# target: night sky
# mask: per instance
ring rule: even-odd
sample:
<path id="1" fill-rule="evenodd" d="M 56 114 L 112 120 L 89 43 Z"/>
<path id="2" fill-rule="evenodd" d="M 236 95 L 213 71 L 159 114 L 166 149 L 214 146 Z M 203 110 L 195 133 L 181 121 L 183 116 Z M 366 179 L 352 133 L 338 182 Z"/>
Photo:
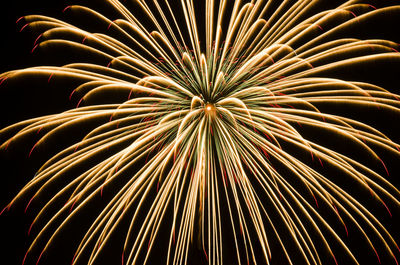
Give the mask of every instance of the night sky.
<path id="1" fill-rule="evenodd" d="M 33 44 L 39 33 L 27 28 L 20 32 L 21 27 L 25 24 L 22 19 L 17 25 L 16 21 L 19 17 L 30 14 L 39 14 L 64 19 L 66 15 L 61 12 L 68 5 L 76 2 L 63 0 L 53 1 L 45 0 L 27 1 L 23 0 L 11 2 L 1 6 L 0 11 L 1 47 L 0 72 L 37 65 L 56 64 L 64 63 L 40 51 L 31 52 Z M 47 114 L 56 113 L 75 107 L 76 103 L 67 100 L 73 83 L 49 83 L 38 80 L 27 80 L 11 85 L 4 84 L 0 86 L 1 96 L 0 128 L 22 120 Z M 34 207 L 41 205 L 37 203 L 32 203 L 30 212 L 24 213 L 24 209 L 29 199 L 28 196 L 9 211 L 0 216 L 0 246 L 1 258 L 9 261 L 3 264 L 13 265 L 20 264 L 30 243 L 38 229 L 34 229 L 32 234 L 28 237 L 27 232 L 37 212 Z M 0 166 L 2 170 L 0 182 L 0 204 L 1 210 L 32 177 L 44 161 L 42 156 L 34 156 L 28 159 L 28 153 L 33 142 L 28 143 L 26 148 L 13 148 L 8 152 L 0 152 Z M 366 69 L 362 67 L 351 69 L 342 73 L 332 73 L 340 76 L 345 80 L 367 81 L 384 87 L 390 91 L 400 94 L 400 65 L 389 66 L 377 61 Z M 371 124 L 385 133 L 395 142 L 400 142 L 400 116 L 375 109 L 368 109 L 349 114 L 359 120 Z M 383 17 L 366 26 L 365 31 L 357 31 L 356 35 L 361 38 L 366 35 L 400 42 L 400 13 L 389 17 Z M 55 254 L 49 257 L 44 257 L 39 264 L 70 264 L 73 254 L 69 241 L 73 234 L 80 228 L 79 221 L 67 228 L 70 237 L 66 234 L 62 243 L 51 248 Z M 393 235 L 400 244 L 400 208 L 388 202 L 393 217 L 389 217 L 386 211 L 378 203 L 369 203 L 371 207 L 383 223 Z M 387 179 L 400 189 L 400 158 L 383 152 L 382 157 L 390 173 Z M 360 257 L 361 264 L 378 264 L 375 256 L 370 250 L 366 250 L 357 239 L 357 235 L 353 234 L 350 245 L 356 249 L 359 247 L 365 254 Z M 106 253 L 103 260 L 105 264 L 120 264 L 120 258 L 109 258 L 115 254 L 111 249 L 110 254 Z M 195 251 L 193 255 L 198 260 L 192 264 L 205 264 L 204 257 Z M 383 253 L 381 253 L 382 264 L 396 264 Z M 26 264 L 35 264 L 37 259 L 33 258 Z M 378 171 L 381 175 L 386 176 L 385 172 L 381 167 Z M 88 215 L 96 213 L 94 209 L 88 211 Z M 342 147 L 347 152 L 351 152 L 347 146 Z M 400 253 L 396 252 L 396 257 L 400 261 Z M 334 264 L 332 259 L 325 264 Z M 341 111 L 347 114 L 347 108 Z M 342 256 L 338 250 L 337 257 Z M 114 242 L 119 242 L 117 237 Z M 103 203 L 99 202 L 100 208 Z"/>

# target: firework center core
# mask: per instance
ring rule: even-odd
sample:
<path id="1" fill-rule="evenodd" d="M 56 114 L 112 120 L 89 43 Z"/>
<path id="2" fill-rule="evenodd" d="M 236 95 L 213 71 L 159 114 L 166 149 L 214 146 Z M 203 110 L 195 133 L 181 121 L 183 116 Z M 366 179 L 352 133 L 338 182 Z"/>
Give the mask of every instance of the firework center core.
<path id="1" fill-rule="evenodd" d="M 209 103 L 205 104 L 205 107 L 204 107 L 206 114 L 210 114 L 210 115 L 215 113 L 216 109 L 214 105 L 215 104 Z"/>

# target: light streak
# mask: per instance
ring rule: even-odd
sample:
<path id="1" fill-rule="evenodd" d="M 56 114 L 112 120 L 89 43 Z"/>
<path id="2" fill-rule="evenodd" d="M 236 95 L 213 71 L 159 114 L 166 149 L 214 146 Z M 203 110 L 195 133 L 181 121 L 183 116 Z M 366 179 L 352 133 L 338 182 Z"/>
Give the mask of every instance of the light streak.
<path id="1" fill-rule="evenodd" d="M 50 185 L 91 161 L 96 161 L 58 190 L 39 212 L 29 230 L 46 217 L 46 213 L 61 196 L 69 195 L 67 203 L 41 228 L 24 258 L 24 262 L 41 239 L 47 242 L 41 251 L 37 263 L 67 223 L 83 211 L 96 195 L 103 196 L 104 188 L 116 185 L 118 189 L 84 234 L 71 264 L 82 262 L 93 264 L 122 221 L 129 219 L 122 255 L 122 264 L 141 264 L 147 262 L 161 234 L 169 238 L 166 264 L 188 264 L 189 249 L 196 245 L 204 254 L 208 264 L 223 264 L 225 233 L 233 234 L 237 264 L 253 262 L 269 265 L 274 256 L 270 244 L 279 244 L 289 263 L 294 263 L 286 245 L 287 240 L 293 242 L 304 261 L 309 264 L 321 264 L 321 256 L 317 250 L 321 244 L 338 263 L 326 234 L 333 237 L 351 259 L 357 264 L 356 251 L 347 246 L 344 238 L 350 237 L 348 227 L 358 230 L 371 251 L 380 259 L 373 240 L 378 241 L 393 259 L 398 248 L 394 238 L 371 211 L 357 200 L 357 195 L 335 183 L 335 174 L 325 174 L 324 166 L 332 167 L 372 195 L 371 200 L 380 202 L 392 216 L 384 200 L 399 206 L 399 191 L 382 176 L 376 165 L 383 166 L 383 171 L 390 174 L 375 149 L 379 148 L 399 156 L 399 145 L 371 126 L 344 115 L 321 112 L 320 108 L 333 103 L 340 103 L 357 108 L 374 107 L 399 113 L 400 107 L 398 96 L 376 85 L 330 77 L 326 73 L 376 61 L 400 61 L 397 44 L 388 40 L 344 38 L 334 37 L 352 25 L 373 19 L 374 15 L 400 10 L 400 6 L 377 8 L 366 3 L 347 1 L 334 9 L 316 12 L 319 1 L 234 1 L 230 8 L 229 1 L 205 0 L 205 25 L 198 26 L 198 20 L 203 14 L 195 8 L 195 1 L 183 0 L 175 5 L 164 2 L 137 0 L 142 16 L 133 15 L 119 0 L 109 0 L 110 7 L 119 13 L 120 18 L 111 20 L 91 9 L 76 5 L 66 7 L 62 13 L 78 11 L 105 26 L 103 30 L 114 34 L 93 33 L 54 18 L 32 15 L 23 17 L 26 23 L 21 29 L 34 26 L 45 30 L 36 38 L 33 50 L 65 45 L 103 59 L 106 64 L 74 63 L 60 67 L 42 66 L 8 72 L 0 75 L 1 85 L 8 79 L 25 78 L 31 74 L 42 77 L 49 83 L 52 78 L 73 79 L 81 83 L 71 91 L 69 99 L 77 101 L 77 107 L 62 113 L 35 118 L 11 125 L 0 132 L 4 134 L 12 132 L 13 136 L 0 147 L 4 149 L 35 133 L 43 135 L 28 153 L 35 156 L 36 149 L 69 127 L 78 126 L 87 131 L 85 137 L 48 160 L 5 209 L 28 192 L 35 192 L 25 209 Z M 356 155 L 345 154 L 304 133 L 303 126 L 318 132 L 328 132 L 363 150 L 377 164 L 370 167 L 359 161 Z M 126 95 L 126 100 L 120 103 L 98 104 L 90 102 L 109 91 Z M 331 221 L 318 211 L 325 206 L 343 227 L 343 233 L 334 230 Z M 86 121 L 102 121 L 97 127 L 86 129 Z M 171 223 L 169 231 L 161 231 L 161 226 L 167 221 Z M 260 248 L 263 259 L 256 258 L 255 248 Z M 283 228 L 291 238 L 281 238 L 280 232 Z M 152 22 L 152 26 L 140 23 L 143 17 Z M 177 17 L 174 9 L 182 11 L 184 18 Z M 90 252 L 89 260 L 83 260 L 85 250 Z M 269 231 L 277 240 L 271 243 Z M 374 239 L 364 229 L 374 232 Z M 223 206 L 227 216 L 221 214 Z M 303 157 L 307 153 L 311 160 Z"/>

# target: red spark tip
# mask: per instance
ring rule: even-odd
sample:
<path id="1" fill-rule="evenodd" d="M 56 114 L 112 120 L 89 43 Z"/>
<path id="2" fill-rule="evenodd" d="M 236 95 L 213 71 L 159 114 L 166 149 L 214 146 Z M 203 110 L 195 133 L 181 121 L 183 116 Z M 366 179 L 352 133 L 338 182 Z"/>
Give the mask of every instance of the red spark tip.
<path id="1" fill-rule="evenodd" d="M 75 199 L 69 210 L 69 212 L 70 214 L 73 209 L 77 201 L 77 199 Z"/>
<path id="2" fill-rule="evenodd" d="M 349 12 L 356 18 L 357 17 L 355 13 L 352 11 L 347 11 Z"/>
<path id="3" fill-rule="evenodd" d="M 378 260 L 379 264 L 381 264 L 380 258 L 376 249 L 372 246 L 373 249 L 375 253 Z"/>
<path id="4" fill-rule="evenodd" d="M 71 265 L 73 265 L 75 261 L 76 255 L 77 257 L 77 253 L 75 253 L 72 260 Z"/>
<path id="5" fill-rule="evenodd" d="M 32 48 L 31 53 L 33 53 L 35 51 L 38 46 L 38 44 L 37 44 Z"/>
<path id="6" fill-rule="evenodd" d="M 338 263 L 334 254 L 331 252 L 331 254 L 334 260 L 336 265 L 338 265 Z"/>
<path id="7" fill-rule="evenodd" d="M 16 20 L 16 24 L 18 24 L 21 20 L 25 18 L 25 16 L 22 16 Z"/>
<path id="8" fill-rule="evenodd" d="M 43 250 L 40 255 L 36 263 L 36 265 L 38 265 L 39 262 L 44 252 L 44 250 Z"/>
<path id="9" fill-rule="evenodd" d="M 111 26 L 115 23 L 116 20 L 113 20 L 113 22 L 112 20 L 108 26 L 107 30 L 109 30 Z"/>
<path id="10" fill-rule="evenodd" d="M 43 33 L 39 35 L 36 39 L 34 43 L 34 47 L 36 45 L 38 41 L 43 35 Z"/>
<path id="11" fill-rule="evenodd" d="M 203 248 L 204 253 L 206 257 L 207 262 L 208 260 L 208 256 L 205 249 Z"/>
<path id="12" fill-rule="evenodd" d="M 33 196 L 28 203 L 24 211 L 25 215 L 29 207 L 35 196 Z"/>
<path id="13" fill-rule="evenodd" d="M 317 157 L 319 161 L 321 166 L 324 167 L 322 161 L 319 157 Z"/>
<path id="14" fill-rule="evenodd" d="M 8 205 L 5 207 L 3 209 L 0 213 L 0 216 L 3 214 L 6 209 L 7 209 L 8 212 L 9 210 L 9 209 L 11 205 L 10 203 L 9 205 Z"/>
<path id="15" fill-rule="evenodd" d="M 48 82 L 49 84 L 54 74 L 53 72 L 49 77 L 48 80 Z"/>
<path id="16" fill-rule="evenodd" d="M 381 162 L 386 172 L 387 176 L 389 176 L 389 173 L 387 168 L 385 164 L 382 159 L 379 159 Z"/>
<path id="17" fill-rule="evenodd" d="M 390 216 L 391 218 L 392 216 L 391 212 L 388 207 L 385 203 L 385 202 L 381 200 L 382 205 L 383 204 Z"/>
<path id="18" fill-rule="evenodd" d="M 34 224 L 34 221 L 33 221 L 30 226 L 28 230 L 28 234 L 27 232 L 28 236 L 29 236 L 31 232 L 32 228 Z"/>
<path id="19" fill-rule="evenodd" d="M 22 265 L 26 264 L 25 263 L 26 258 L 28 253 L 29 253 L 29 249 L 24 256 L 22 263 Z"/>
<path id="20" fill-rule="evenodd" d="M 396 265 L 399 265 L 397 260 L 393 253 L 392 254 L 394 261 L 395 259 Z"/>
<path id="21" fill-rule="evenodd" d="M 30 23 L 26 23 L 20 30 L 21 33 L 29 24 Z"/>
<path id="22" fill-rule="evenodd" d="M 319 208 L 318 202 L 317 199 L 313 193 L 312 194 L 313 197 L 317 208 Z"/>
<path id="23" fill-rule="evenodd" d="M 133 92 L 133 90 L 132 88 L 129 94 L 128 99 L 129 101 Z"/>
<path id="24" fill-rule="evenodd" d="M 312 149 L 310 152 L 312 161 L 314 161 L 314 155 L 312 151 Z"/>
<path id="25" fill-rule="evenodd" d="M 37 145 L 39 143 L 36 143 L 32 148 L 28 156 L 29 157 L 30 157 L 33 151 Z"/>
<path id="26" fill-rule="evenodd" d="M 75 88 L 71 93 L 69 97 L 69 99 L 70 101 L 72 97 L 76 90 Z"/>
<path id="27" fill-rule="evenodd" d="M 4 81 L 5 81 L 9 78 L 7 77 L 3 77 L 5 78 L 1 78 L 0 81 L 0 85 L 2 85 Z"/>
<path id="28" fill-rule="evenodd" d="M 11 143 L 11 138 L 7 143 L 5 147 L 5 150 L 7 150 L 10 143 Z"/>
<path id="29" fill-rule="evenodd" d="M 75 153 L 77 150 L 80 146 L 80 144 L 76 145 L 76 146 L 74 150 Z"/>
<path id="30" fill-rule="evenodd" d="M 71 5 L 70 5 L 66 7 L 65 7 L 62 12 L 64 13 L 66 11 L 70 8 L 71 8 Z"/>
<path id="31" fill-rule="evenodd" d="M 76 107 L 77 108 L 79 108 L 80 105 L 83 100 L 83 98 L 81 98 L 78 103 Z"/>
<path id="32" fill-rule="evenodd" d="M 102 240 L 100 240 L 97 246 L 97 250 L 99 250 L 100 246 L 101 248 Z"/>

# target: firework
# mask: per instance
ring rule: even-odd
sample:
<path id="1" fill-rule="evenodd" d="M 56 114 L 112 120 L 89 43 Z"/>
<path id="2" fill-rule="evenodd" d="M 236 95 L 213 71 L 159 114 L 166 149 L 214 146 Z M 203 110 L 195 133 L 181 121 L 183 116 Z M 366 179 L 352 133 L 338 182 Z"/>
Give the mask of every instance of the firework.
<path id="1" fill-rule="evenodd" d="M 74 219 L 81 218 L 96 200 L 103 198 L 102 205 L 90 221 L 77 245 L 71 264 L 95 264 L 110 245 L 116 234 L 124 234 L 120 249 L 123 264 L 151 263 L 153 257 L 159 255 L 166 264 L 188 264 L 193 249 L 200 250 L 207 264 L 222 264 L 227 258 L 236 264 L 269 264 L 284 261 L 274 259 L 275 251 L 282 253 L 288 263 L 320 264 L 327 260 L 337 262 L 335 251 L 339 250 L 348 260 L 357 264 L 361 254 L 349 242 L 349 233 L 356 234 L 379 261 L 384 254 L 395 262 L 398 249 L 395 239 L 369 206 L 376 202 L 391 215 L 387 201 L 398 210 L 400 193 L 385 177 L 387 169 L 380 155 L 382 150 L 398 158 L 400 146 L 376 128 L 356 119 L 345 110 L 374 108 L 399 114 L 400 104 L 398 96 L 377 85 L 339 77 L 344 70 L 380 62 L 399 62 L 398 44 L 389 40 L 353 38 L 348 32 L 357 32 L 352 27 L 373 21 L 378 16 L 398 12 L 400 6 L 377 7 L 360 1 L 347 1 L 326 10 L 324 1 L 206 1 L 199 3 L 187 0 L 176 3 L 139 0 L 133 3 L 110 0 L 106 3 L 119 16 L 115 20 L 90 8 L 75 5 L 64 8 L 65 16 L 79 15 L 96 25 L 97 33 L 54 18 L 36 15 L 27 16 L 18 21 L 24 29 L 30 27 L 40 32 L 32 51 L 61 47 L 87 54 L 85 61 L 60 66 L 42 66 L 8 72 L 0 75 L 1 83 L 36 76 L 51 83 L 53 79 L 72 80 L 79 85 L 71 89 L 70 100 L 76 101 L 77 107 L 61 113 L 31 119 L 14 124 L 2 130 L 1 135 L 11 136 L 0 147 L 5 150 L 36 135 L 41 137 L 28 152 L 32 157 L 56 139 L 66 138 L 73 142 L 53 155 L 8 205 L 5 210 L 29 194 L 26 209 L 44 194 L 52 196 L 41 207 L 30 227 L 38 231 L 24 258 L 39 261 Z M 75 127 L 85 134 L 83 138 L 74 138 L 68 132 Z M 344 143 L 356 151 L 347 153 L 334 144 Z"/>

